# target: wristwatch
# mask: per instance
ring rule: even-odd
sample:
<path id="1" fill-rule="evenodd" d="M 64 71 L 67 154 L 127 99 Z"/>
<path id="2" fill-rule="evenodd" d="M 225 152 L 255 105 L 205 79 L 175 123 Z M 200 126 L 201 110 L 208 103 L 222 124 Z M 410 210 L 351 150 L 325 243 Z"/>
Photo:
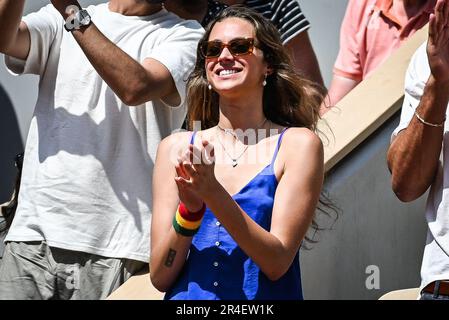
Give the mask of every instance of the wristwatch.
<path id="1" fill-rule="evenodd" d="M 80 29 L 81 27 L 85 27 L 90 25 L 92 21 L 90 16 L 87 10 L 83 9 L 78 11 L 71 16 L 67 19 L 65 25 L 64 23 L 64 28 L 69 32 Z"/>

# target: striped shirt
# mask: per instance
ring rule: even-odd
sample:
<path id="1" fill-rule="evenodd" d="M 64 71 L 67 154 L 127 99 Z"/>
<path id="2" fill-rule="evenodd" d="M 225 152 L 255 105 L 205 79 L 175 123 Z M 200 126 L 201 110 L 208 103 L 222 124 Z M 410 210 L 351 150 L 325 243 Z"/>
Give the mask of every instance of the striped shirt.
<path id="1" fill-rule="evenodd" d="M 206 28 L 210 21 L 214 19 L 219 13 L 227 7 L 227 5 L 226 5 L 214 0 L 208 0 L 208 8 L 207 12 L 205 16 L 201 22 L 201 25 L 205 28 Z"/>
<path id="2" fill-rule="evenodd" d="M 250 8 L 262 14 L 274 24 L 278 29 L 281 35 L 281 39 L 284 44 L 296 36 L 310 27 L 310 24 L 305 17 L 301 10 L 297 0 L 274 0 L 270 1 L 264 0 L 246 0 L 245 5 Z"/>

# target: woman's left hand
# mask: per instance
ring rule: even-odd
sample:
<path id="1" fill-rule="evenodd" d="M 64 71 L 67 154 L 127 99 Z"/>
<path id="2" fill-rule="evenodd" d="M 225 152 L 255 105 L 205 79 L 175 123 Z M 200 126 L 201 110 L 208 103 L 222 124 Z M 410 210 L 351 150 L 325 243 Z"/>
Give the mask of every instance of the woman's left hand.
<path id="1" fill-rule="evenodd" d="M 183 177 L 176 177 L 177 182 L 187 189 L 196 194 L 203 199 L 207 198 L 210 194 L 215 192 L 220 185 L 215 176 L 214 169 L 215 165 L 214 146 L 204 139 L 202 142 L 202 148 L 200 149 L 193 145 L 190 145 L 188 150 L 182 158 L 181 165 L 184 171 L 187 175 L 187 179 Z"/>

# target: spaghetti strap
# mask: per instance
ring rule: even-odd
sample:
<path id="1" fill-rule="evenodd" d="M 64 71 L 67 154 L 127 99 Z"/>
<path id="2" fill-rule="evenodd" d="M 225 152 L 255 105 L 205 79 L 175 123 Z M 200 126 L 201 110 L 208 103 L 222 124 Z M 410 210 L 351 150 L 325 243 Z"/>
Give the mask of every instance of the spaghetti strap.
<path id="1" fill-rule="evenodd" d="M 197 131 L 194 131 L 192 134 L 190 141 L 190 145 L 191 143 L 193 146 L 195 138 Z"/>
<path id="2" fill-rule="evenodd" d="M 287 127 L 285 128 L 284 128 L 280 134 L 279 138 L 278 139 L 276 148 L 271 162 L 270 167 L 273 167 L 275 161 L 283 138 L 284 133 L 290 128 Z"/>

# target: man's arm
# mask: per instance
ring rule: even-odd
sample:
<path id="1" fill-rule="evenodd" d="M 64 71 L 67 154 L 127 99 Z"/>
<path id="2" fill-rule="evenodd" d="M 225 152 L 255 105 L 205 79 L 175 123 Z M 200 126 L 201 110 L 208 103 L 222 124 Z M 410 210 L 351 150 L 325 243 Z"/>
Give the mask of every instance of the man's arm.
<path id="1" fill-rule="evenodd" d="M 442 146 L 443 134 L 443 127 L 435 127 L 423 124 L 415 115 L 406 129 L 400 132 L 391 145 L 389 149 L 387 158 L 389 167 L 392 174 L 392 187 L 399 199 L 406 202 L 415 200 L 425 192 L 433 182 L 436 172 Z M 445 116 L 446 109 L 449 99 L 449 83 L 445 83 L 437 80 L 432 75 L 427 82 L 424 92 L 417 110 L 418 114 L 429 123 L 443 123 Z"/>
<path id="2" fill-rule="evenodd" d="M 333 77 L 328 92 L 328 98 L 325 102 L 327 108 L 321 108 L 322 113 L 328 111 L 330 107 L 334 106 L 347 94 L 362 81 L 363 76 L 363 68 L 361 64 L 360 55 L 361 46 L 360 39 L 357 35 L 361 30 L 367 29 L 363 23 L 368 12 L 366 9 L 367 1 L 349 0 L 340 29 L 339 51 L 333 69 Z"/>
<path id="3" fill-rule="evenodd" d="M 360 83 L 360 81 L 334 74 L 327 95 L 324 99 L 321 105 L 320 110 L 320 115 L 322 116 L 338 103 L 342 98 Z"/>
<path id="4" fill-rule="evenodd" d="M 0 31 L 0 52 L 13 57 L 24 60 L 27 58 L 30 48 L 30 35 L 25 23 L 21 22 L 21 19 L 23 12 L 25 0 L 0 0 Z"/>
<path id="5" fill-rule="evenodd" d="M 443 139 L 444 128 L 440 126 L 433 126 L 423 123 L 415 114 L 407 128 L 399 133 L 391 145 L 388 152 L 388 163 L 392 176 L 392 188 L 401 201 L 410 201 L 414 200 L 423 194 L 433 182 L 438 165 Z M 445 119 L 446 111 L 449 99 L 449 0 L 438 0 L 435 10 L 435 14 L 430 16 L 429 37 L 427 45 L 427 53 L 431 74 L 426 84 L 423 95 L 416 110 L 420 118 L 428 123 L 437 124 L 442 124 Z"/>
<path id="6" fill-rule="evenodd" d="M 78 43 L 92 65 L 101 77 L 125 104 L 130 105 L 139 105 L 148 101 L 158 99 L 162 99 L 172 105 L 176 105 L 180 103 L 180 98 L 173 79 L 168 69 L 161 63 L 154 59 L 147 59 L 141 64 L 131 57 L 103 35 L 93 23 L 87 27 L 72 31 L 73 36 Z M 66 20 L 67 14 L 64 10 L 69 6 L 74 5 L 80 7 L 79 3 L 75 0 L 52 0 L 52 3 Z"/>
<path id="7" fill-rule="evenodd" d="M 317 58 L 314 51 L 308 35 L 308 31 L 303 31 L 294 37 L 286 43 L 286 46 L 292 55 L 294 62 L 295 68 L 301 73 L 308 79 L 318 84 L 324 88 L 324 84 L 322 76 L 320 70 Z"/>
<path id="8" fill-rule="evenodd" d="M 179 98 L 174 81 L 168 69 L 161 63 L 154 59 L 147 59 L 141 64 L 132 58 L 103 35 L 93 23 L 87 29 L 72 31 L 73 35 L 88 59 L 101 77 L 125 104 L 130 105 L 139 105 L 148 101 L 162 98 L 172 105 L 176 105 L 180 103 Z"/>
<path id="9" fill-rule="evenodd" d="M 335 74 L 334 73 L 328 93 L 329 99 L 329 106 L 334 106 L 346 95 L 362 81 L 358 80 L 354 80 L 354 79 Z"/>

